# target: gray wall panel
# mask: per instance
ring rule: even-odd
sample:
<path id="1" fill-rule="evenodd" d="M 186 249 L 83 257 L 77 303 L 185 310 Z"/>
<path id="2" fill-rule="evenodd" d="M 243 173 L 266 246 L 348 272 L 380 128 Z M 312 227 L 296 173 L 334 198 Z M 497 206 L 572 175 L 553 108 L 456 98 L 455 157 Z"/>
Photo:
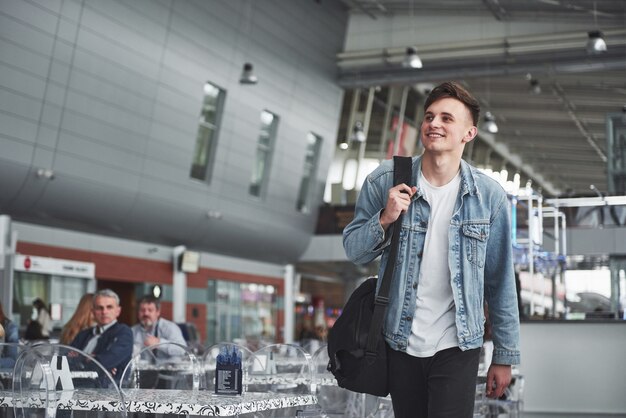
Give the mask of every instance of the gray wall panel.
<path id="1" fill-rule="evenodd" d="M 12 147 L 17 148 L 18 144 L 7 142 L 0 135 L 0 147 L 3 151 L 2 157 L 0 157 L 0 189 L 3 191 L 0 195 L 0 205 L 6 208 L 10 207 L 15 197 L 19 192 L 29 174 L 27 166 L 21 163 L 19 159 L 9 160 L 8 158 L 21 153 L 19 149 L 7 150 L 6 158 L 4 152 L 7 147 Z"/>
<path id="2" fill-rule="evenodd" d="M 51 151 L 55 149 L 59 133 L 58 126 L 52 126 L 48 125 L 40 124 L 38 128 L 36 141 L 37 145 L 37 149 L 46 149 Z"/>
<path id="3" fill-rule="evenodd" d="M 189 165 L 191 162 L 192 154 L 190 150 L 192 142 L 195 140 L 197 127 L 195 126 L 182 126 L 166 125 L 160 122 L 155 118 L 152 124 L 150 133 L 151 139 L 150 143 L 159 146 L 161 145 L 171 147 L 172 151 L 178 153 L 183 153 L 187 158 Z M 193 121 L 197 123 L 197 118 Z"/>
<path id="4" fill-rule="evenodd" d="M 63 107 L 64 105 L 67 93 L 67 89 L 65 85 L 59 83 L 51 80 L 49 80 L 46 86 L 45 93 L 45 102 L 56 106 Z"/>
<path id="5" fill-rule="evenodd" d="M 37 127 L 36 121 L 24 117 L 11 112 L 0 112 L 0 134 L 25 140 L 31 141 L 35 138 Z"/>
<path id="6" fill-rule="evenodd" d="M 131 26 L 137 26 L 147 33 L 158 33 L 163 30 L 167 26 L 168 18 L 170 11 L 170 6 L 173 0 L 120 0 L 113 2 L 106 2 L 108 4 L 99 4 L 105 2 L 96 1 L 89 2 L 100 10 L 106 10 L 105 12 L 126 23 Z M 124 17 L 119 15 L 124 13 Z"/>
<path id="7" fill-rule="evenodd" d="M 44 50 L 49 49 L 53 40 L 52 36 L 56 31 L 58 23 L 58 17 L 53 13 L 47 10 L 27 2 L 15 1 L 4 1 L 2 7 L 3 15 L 0 15 L 0 35 L 16 41 L 27 47 Z M 42 44 L 37 44 L 38 39 Z M 51 35 L 47 37 L 44 35 Z"/>
<path id="8" fill-rule="evenodd" d="M 118 63 L 130 71 L 140 74 L 148 79 L 155 80 L 158 78 L 158 66 L 156 65 L 158 57 L 149 56 L 145 54 L 141 54 L 134 50 L 127 48 L 125 44 L 118 40 L 108 38 L 104 38 L 99 34 L 86 30 L 81 30 L 79 36 L 79 42 L 77 46 L 83 49 L 97 50 L 100 57 L 114 57 L 114 62 Z"/>
<path id="9" fill-rule="evenodd" d="M 7 71 L 26 71 L 31 77 L 34 76 L 45 78 L 48 72 L 49 60 L 44 54 L 24 47 L 9 40 L 0 37 L 0 62 Z M 18 84 L 17 88 L 27 88 Z M 2 22 L 0 22 L 0 27 L 2 27 Z"/>
<path id="10" fill-rule="evenodd" d="M 200 114 L 202 98 L 196 87 L 192 93 L 195 95 L 187 95 L 183 94 L 179 91 L 172 90 L 170 87 L 160 84 L 158 90 L 154 112 L 159 108 L 166 112 L 173 117 L 180 117 L 192 118 L 196 123 Z M 181 126 L 186 127 L 194 124 L 188 121 Z M 167 121 L 168 117 L 163 119 Z"/>
<path id="11" fill-rule="evenodd" d="M 3 164 L 10 162 L 15 164 L 28 166 L 32 157 L 33 149 L 33 144 L 14 137 L 8 137 L 0 133 L 0 148 L 2 151 L 0 154 Z M 0 112 L 0 119 L 2 115 Z"/>
<path id="12" fill-rule="evenodd" d="M 66 63 L 55 60 L 49 64 L 49 68 L 48 77 L 51 82 L 55 83 L 59 86 L 63 87 L 64 89 L 67 88 L 69 82 L 71 71 L 71 67 Z"/>
<path id="13" fill-rule="evenodd" d="M 103 143 L 109 146 L 136 153 L 142 153 L 148 140 L 147 136 L 116 126 L 110 124 L 88 115 L 68 110 L 64 112 L 63 125 L 63 129 L 83 137 L 90 138 L 94 141 Z"/>
<path id="14" fill-rule="evenodd" d="M 138 167 L 123 167 L 109 163 L 106 165 L 102 164 L 102 159 L 98 156 L 92 153 L 91 158 L 85 158 L 79 155 L 59 152 L 54 155 L 55 162 L 55 166 L 67 167 L 62 171 L 57 173 L 56 179 L 60 183 L 64 180 L 64 176 L 80 179 L 93 184 L 97 184 L 109 186 L 114 190 L 122 190 L 133 192 L 137 190 L 140 179 Z M 102 201 L 106 200 L 99 197 L 97 200 Z"/>
<path id="15" fill-rule="evenodd" d="M 152 99 L 156 93 L 157 80 L 149 79 L 139 72 L 123 63 L 107 59 L 91 51 L 77 49 L 74 56 L 74 60 L 73 64 L 76 71 L 81 71 L 95 78 L 119 88 L 126 89 L 131 94 L 135 94 Z"/>
<path id="16" fill-rule="evenodd" d="M 64 132 L 59 138 L 57 150 L 60 154 L 65 154 L 74 158 L 83 159 L 91 164 L 105 162 L 114 170 L 125 171 L 124 176 L 128 173 L 139 173 L 143 160 L 143 155 L 136 153 L 130 153 L 123 149 L 111 147 L 104 143 L 95 142 L 87 138 L 74 135 L 68 132 Z M 121 184 L 121 188 L 128 185 Z M 61 160 L 56 163 L 61 164 Z M 66 171 L 70 174 L 70 169 Z"/>
<path id="17" fill-rule="evenodd" d="M 45 125 L 48 129 L 57 130 L 55 128 L 59 127 L 61 122 L 62 116 L 63 108 L 57 105 L 49 103 L 46 103 L 41 107 L 41 103 L 39 103 L 40 109 L 38 109 L 31 114 L 36 116 L 40 111 L 41 115 L 41 123 L 40 127 Z M 41 138 L 45 140 L 45 136 L 48 136 L 48 133 L 42 133 L 41 128 L 38 133 L 37 139 L 38 145 L 44 145 L 46 142 L 41 142 Z M 51 142 L 46 144 L 50 146 L 54 146 Z"/>
<path id="18" fill-rule="evenodd" d="M 124 45 L 129 49 L 136 50 L 145 55 L 156 57 L 160 55 L 163 43 L 167 36 L 167 21 L 168 11 L 163 9 L 162 22 L 158 23 L 146 17 L 140 12 L 117 1 L 110 1 L 88 0 L 84 9 L 81 24 L 88 27 L 91 31 L 123 41 Z M 155 9 L 154 5 L 145 9 Z"/>
<path id="19" fill-rule="evenodd" d="M 3 88 L 0 88 L 0 111 L 31 118 L 39 113 L 41 108 L 41 100 L 37 100 L 33 98 L 25 96 L 13 90 L 9 91 Z"/>
<path id="20" fill-rule="evenodd" d="M 122 87 L 108 83 L 91 75 L 74 69 L 71 76 L 72 92 L 79 95 L 91 98 L 109 106 L 117 108 L 122 111 L 138 114 L 139 117 L 150 118 L 152 113 L 154 102 L 153 98 L 139 95 Z"/>
<path id="21" fill-rule="evenodd" d="M 33 210 L 34 214 L 44 210 L 54 219 L 64 226 L 71 225 L 80 229 L 84 224 L 99 223 L 104 231 L 121 231 L 119 227 L 129 211 L 134 194 L 118 189 L 113 189 L 109 186 L 100 183 L 87 181 L 79 178 L 64 178 L 62 182 L 50 181 L 41 198 L 37 199 Z M 107 196 L 106 200 L 100 198 L 103 194 Z"/>

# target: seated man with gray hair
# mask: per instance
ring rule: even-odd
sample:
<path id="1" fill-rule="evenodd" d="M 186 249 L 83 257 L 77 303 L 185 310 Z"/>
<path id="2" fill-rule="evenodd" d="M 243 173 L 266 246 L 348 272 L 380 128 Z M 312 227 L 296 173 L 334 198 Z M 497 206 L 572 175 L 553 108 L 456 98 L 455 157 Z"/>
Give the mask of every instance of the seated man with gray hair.
<path id="1" fill-rule="evenodd" d="M 76 336 L 70 345 L 91 355 L 99 362 L 114 376 L 115 380 L 119 382 L 122 372 L 132 357 L 133 349 L 133 335 L 130 327 L 117 321 L 121 311 L 120 300 L 118 295 L 109 288 L 95 292 L 93 304 L 93 313 L 97 325 L 82 331 Z"/>

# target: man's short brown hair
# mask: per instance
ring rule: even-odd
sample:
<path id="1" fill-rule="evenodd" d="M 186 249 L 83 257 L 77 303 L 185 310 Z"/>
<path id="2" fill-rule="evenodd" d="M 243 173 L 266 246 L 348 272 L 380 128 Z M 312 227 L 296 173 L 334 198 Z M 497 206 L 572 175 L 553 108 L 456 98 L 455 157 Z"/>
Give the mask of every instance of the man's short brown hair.
<path id="1" fill-rule="evenodd" d="M 434 102 L 440 99 L 450 97 L 458 100 L 462 102 L 470 112 L 474 126 L 477 126 L 480 113 L 480 107 L 479 102 L 469 93 L 470 92 L 458 83 L 453 81 L 445 82 L 435 87 L 429 94 L 425 102 L 424 107 L 425 112 Z"/>
<path id="2" fill-rule="evenodd" d="M 156 308 L 156 310 L 160 310 L 160 300 L 152 295 L 145 295 L 138 301 L 138 305 L 145 304 L 154 304 Z"/>

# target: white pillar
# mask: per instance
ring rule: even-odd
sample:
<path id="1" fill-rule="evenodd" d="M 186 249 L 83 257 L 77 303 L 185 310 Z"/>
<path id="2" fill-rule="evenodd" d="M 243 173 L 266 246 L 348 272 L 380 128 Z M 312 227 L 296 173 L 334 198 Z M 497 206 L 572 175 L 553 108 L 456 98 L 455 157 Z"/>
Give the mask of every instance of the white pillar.
<path id="1" fill-rule="evenodd" d="M 285 343 L 294 343 L 295 318 L 295 301 L 294 294 L 295 272 L 294 264 L 288 264 L 285 266 L 284 281 L 285 284 L 284 289 L 284 329 L 283 334 Z"/>
<path id="2" fill-rule="evenodd" d="M 13 268 L 16 239 L 16 234 L 12 234 L 11 219 L 8 215 L 0 215 L 0 298 L 5 314 L 10 316 L 12 311 L 13 287 Z"/>
<path id="3" fill-rule="evenodd" d="M 172 282 L 173 294 L 173 321 L 177 323 L 186 322 L 187 288 L 187 278 L 185 272 L 181 271 L 180 266 L 181 257 L 186 250 L 185 246 L 180 245 L 173 248 L 173 278 Z"/>

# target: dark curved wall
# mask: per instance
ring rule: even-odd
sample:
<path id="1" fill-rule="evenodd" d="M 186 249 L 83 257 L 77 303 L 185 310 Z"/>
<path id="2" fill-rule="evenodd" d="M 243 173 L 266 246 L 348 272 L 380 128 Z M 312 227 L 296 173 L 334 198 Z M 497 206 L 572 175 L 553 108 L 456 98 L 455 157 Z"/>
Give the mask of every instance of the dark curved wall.
<path id="1" fill-rule="evenodd" d="M 0 211 L 16 220 L 172 245 L 184 244 L 193 249 L 279 263 L 295 261 L 305 249 L 313 233 L 317 212 L 302 214 L 295 209 L 304 164 L 308 131 L 324 137 L 312 205 L 316 209 L 322 199 L 323 188 L 335 143 L 342 93 L 335 81 L 335 54 L 342 49 L 347 14 L 336 2 L 294 1 L 134 1 L 53 1 L 1 1 L 0 7 Z M 209 184 L 188 177 L 206 80 L 226 89 L 225 108 L 220 130 L 212 178 Z M 261 110 L 267 109 L 280 117 L 267 194 L 260 200 L 247 194 L 255 156 Z M 237 83 L 243 62 L 253 62 L 260 82 L 255 86 Z M 220 212 L 220 219 L 209 217 L 207 212 Z"/>

